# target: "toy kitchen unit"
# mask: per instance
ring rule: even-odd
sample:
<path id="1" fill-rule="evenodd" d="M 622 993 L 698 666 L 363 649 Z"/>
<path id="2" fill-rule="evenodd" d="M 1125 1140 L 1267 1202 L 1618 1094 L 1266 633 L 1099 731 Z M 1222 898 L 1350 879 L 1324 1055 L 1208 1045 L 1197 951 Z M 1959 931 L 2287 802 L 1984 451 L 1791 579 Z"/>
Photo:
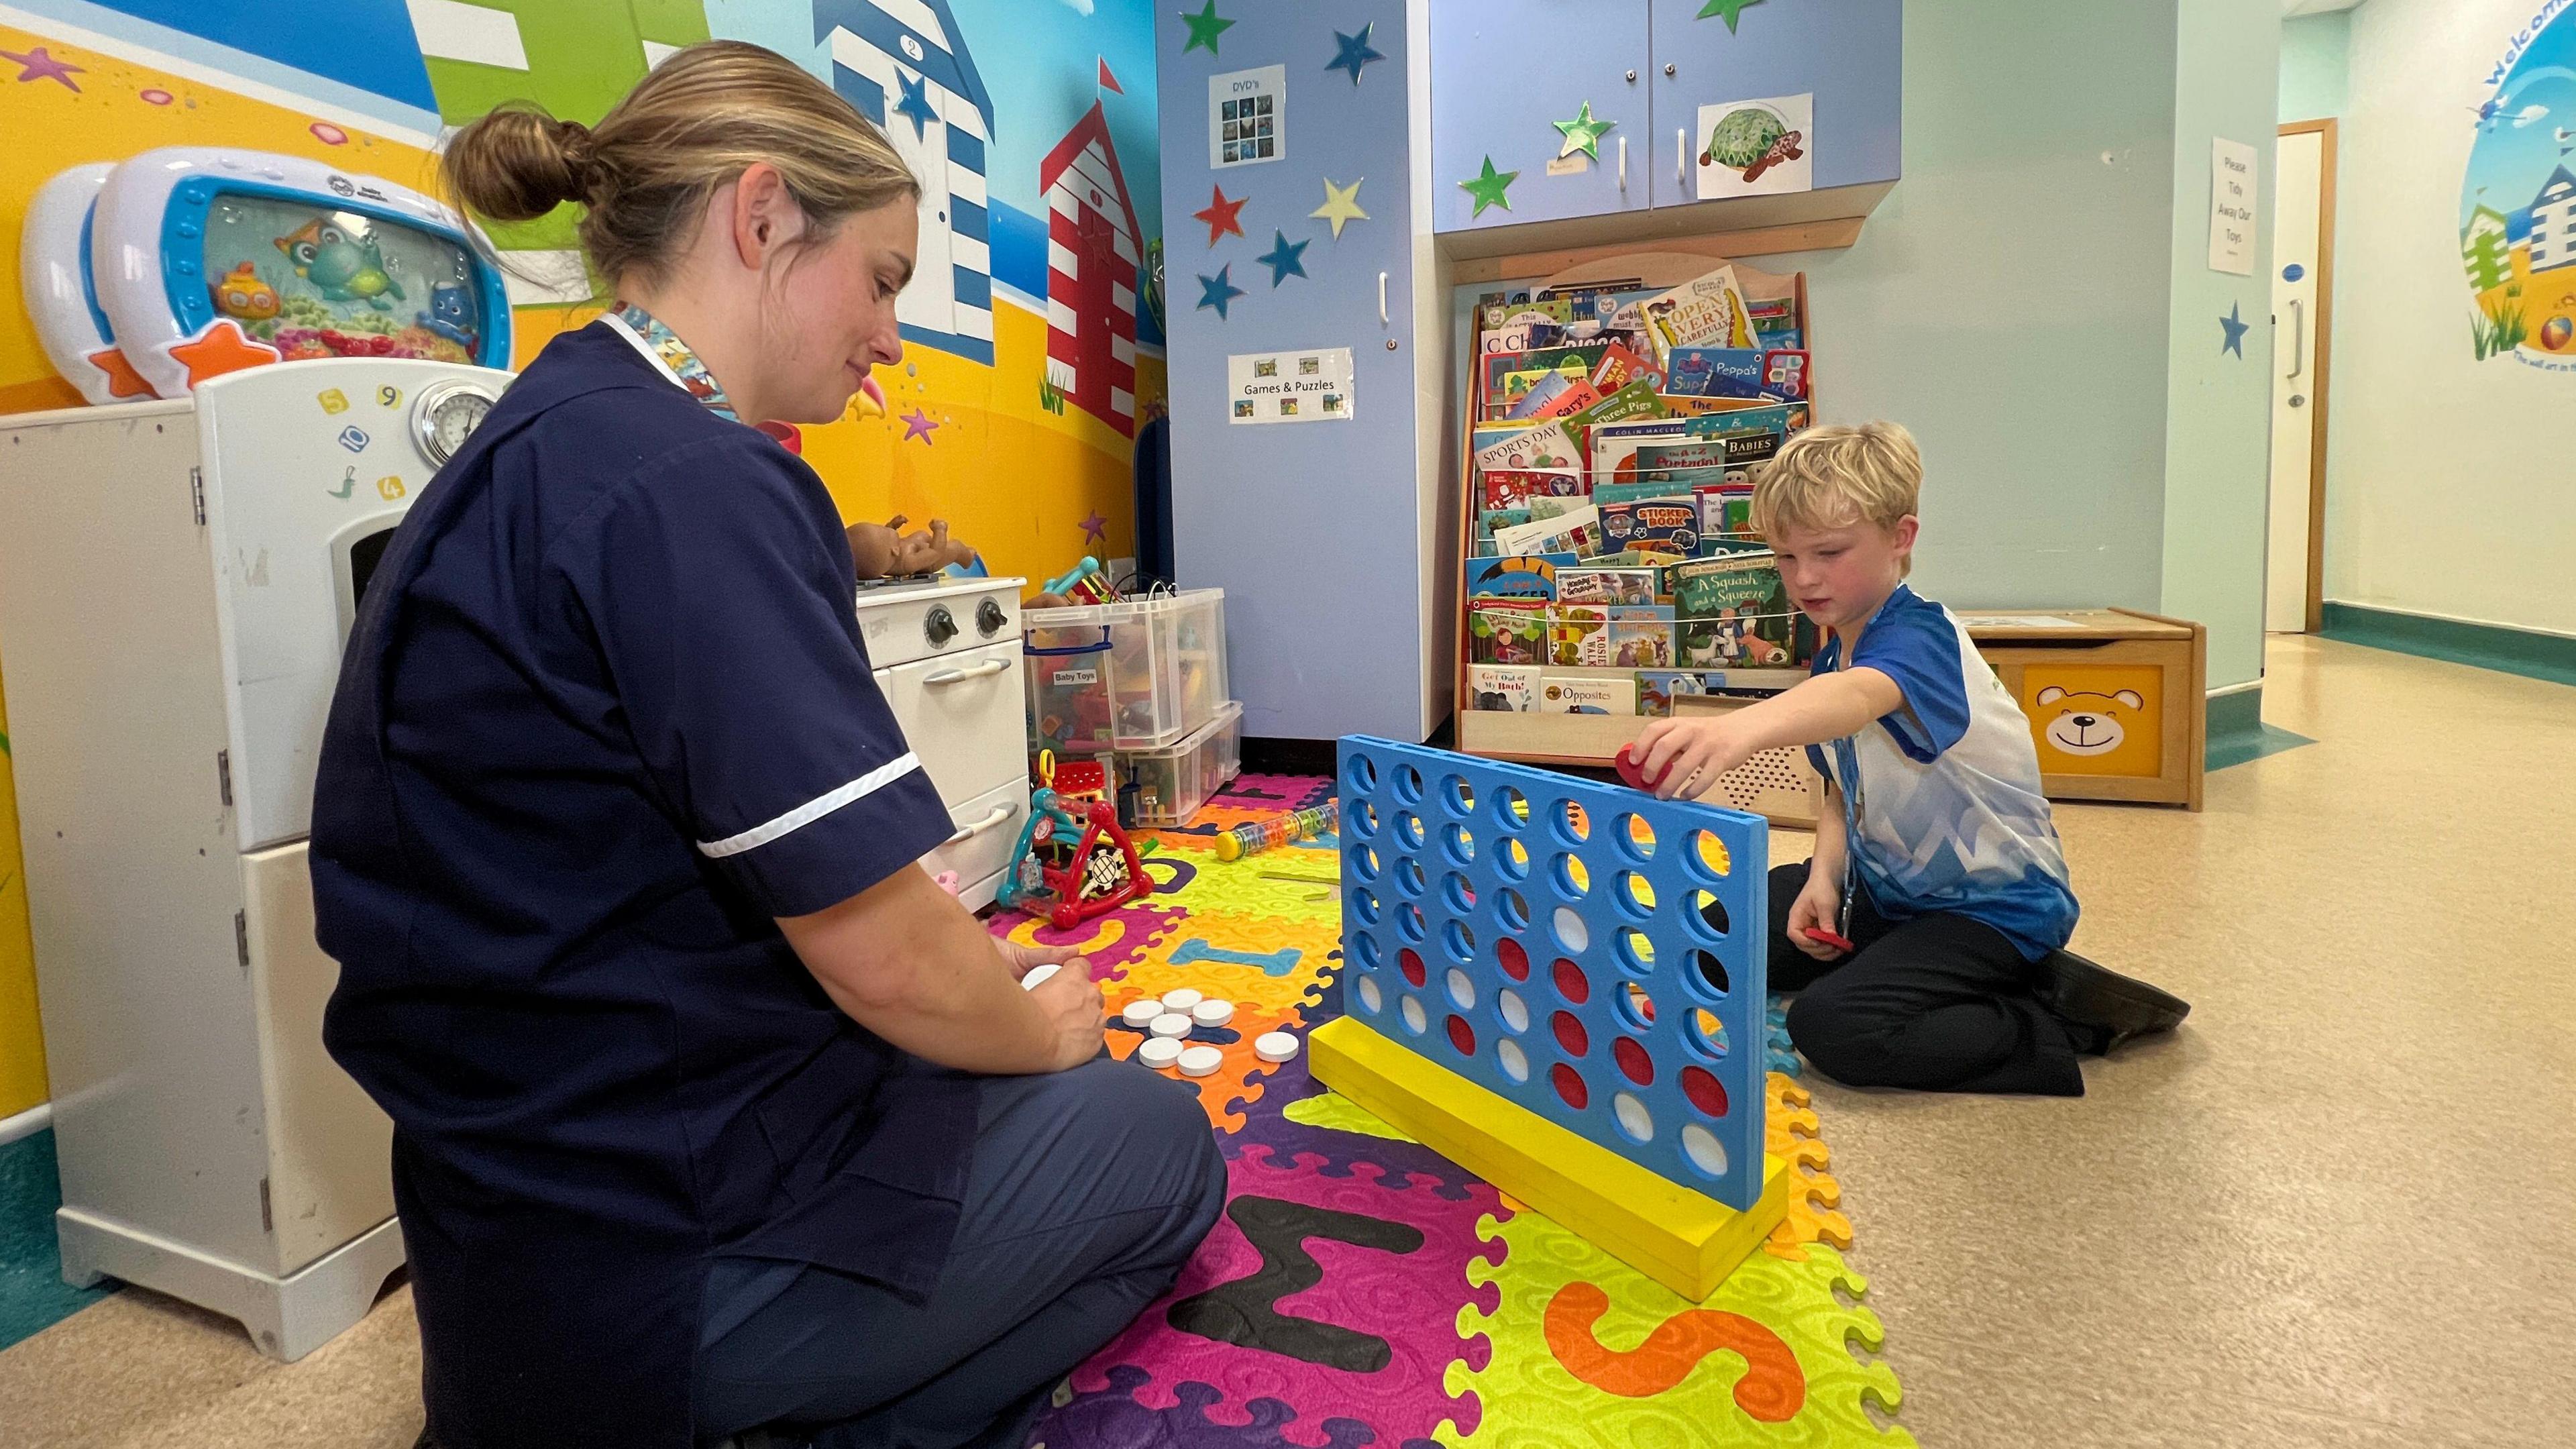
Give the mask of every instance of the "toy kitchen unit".
<path id="1" fill-rule="evenodd" d="M 1019 598 L 1026 579 L 937 576 L 925 580 L 867 581 L 857 595 L 858 618 L 874 675 L 911 747 L 951 814 L 955 833 L 922 863 L 935 877 L 954 872 L 955 894 L 971 910 L 993 903 L 1030 802 Z"/>

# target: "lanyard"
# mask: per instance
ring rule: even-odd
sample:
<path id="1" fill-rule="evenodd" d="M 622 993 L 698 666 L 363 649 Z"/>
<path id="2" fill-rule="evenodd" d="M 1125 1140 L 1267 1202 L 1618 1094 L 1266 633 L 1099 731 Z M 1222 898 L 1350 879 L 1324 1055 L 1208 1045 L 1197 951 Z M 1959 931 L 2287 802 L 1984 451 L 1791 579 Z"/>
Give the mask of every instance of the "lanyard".
<path id="1" fill-rule="evenodd" d="M 698 356 L 670 327 L 636 304 L 620 301 L 613 303 L 607 317 L 618 323 L 648 356 L 709 411 L 730 420 L 740 421 L 724 390 Z"/>

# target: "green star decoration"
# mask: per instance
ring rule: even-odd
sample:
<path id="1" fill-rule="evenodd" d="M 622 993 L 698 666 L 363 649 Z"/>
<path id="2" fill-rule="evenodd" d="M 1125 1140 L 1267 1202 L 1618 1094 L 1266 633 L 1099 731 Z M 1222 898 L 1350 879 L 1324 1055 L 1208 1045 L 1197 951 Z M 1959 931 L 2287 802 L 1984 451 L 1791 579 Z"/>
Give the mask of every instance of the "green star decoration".
<path id="1" fill-rule="evenodd" d="M 1695 18 L 1702 19 L 1718 16 L 1724 18 L 1730 33 L 1736 33 L 1741 12 L 1752 5 L 1762 3 L 1762 0 L 1708 0 Z"/>
<path id="2" fill-rule="evenodd" d="M 1562 158 L 1580 151 L 1597 161 L 1599 157 L 1598 145 L 1601 137 L 1616 126 L 1616 121 L 1597 120 L 1593 117 L 1589 103 L 1585 101 L 1577 118 L 1550 122 L 1565 137 L 1558 156 Z"/>
<path id="3" fill-rule="evenodd" d="M 1189 35 L 1184 47 L 1184 55 L 1193 49 L 1203 46 L 1214 56 L 1218 54 L 1218 39 L 1222 32 L 1237 22 L 1217 16 L 1215 0 L 1209 0 L 1205 8 L 1201 13 L 1180 12 L 1180 16 L 1189 28 Z"/>
<path id="4" fill-rule="evenodd" d="M 1481 176 L 1457 183 L 1469 192 L 1476 202 L 1470 218 L 1480 216 L 1487 207 L 1499 205 L 1507 211 L 1511 209 L 1507 197 L 1507 188 L 1517 177 L 1518 171 L 1498 172 L 1488 154 L 1484 159 Z"/>

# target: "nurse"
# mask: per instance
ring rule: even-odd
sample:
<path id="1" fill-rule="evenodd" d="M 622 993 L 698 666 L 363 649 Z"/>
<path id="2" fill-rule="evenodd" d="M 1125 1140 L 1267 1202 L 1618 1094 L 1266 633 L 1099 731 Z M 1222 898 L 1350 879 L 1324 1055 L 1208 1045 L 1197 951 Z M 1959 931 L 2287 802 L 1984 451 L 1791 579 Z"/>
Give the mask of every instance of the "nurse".
<path id="1" fill-rule="evenodd" d="M 311 848 L 320 941 L 343 969 L 326 1021 L 330 1051 L 394 1119 L 393 1174 L 424 1344 L 427 1442 L 449 1449 L 686 1446 L 771 1434 L 822 1445 L 1019 1445 L 1053 1385 L 1169 1287 L 1221 1208 L 1224 1174 L 1209 1125 L 1188 1087 L 1103 1056 L 1099 993 L 1077 968 L 1024 992 L 1016 978 L 1071 953 L 1001 946 L 917 864 L 953 825 L 875 685 L 854 616 L 853 559 L 833 503 L 812 471 L 749 423 L 835 421 L 871 369 L 899 358 L 895 299 L 914 269 L 918 184 L 880 132 L 804 70 L 761 48 L 717 41 L 670 56 L 593 129 L 507 108 L 463 129 L 444 158 L 456 194 L 485 217 L 523 221 L 577 201 L 584 253 L 617 302 L 608 316 L 550 343 L 418 501 L 379 564 L 347 653 L 321 759 Z"/>

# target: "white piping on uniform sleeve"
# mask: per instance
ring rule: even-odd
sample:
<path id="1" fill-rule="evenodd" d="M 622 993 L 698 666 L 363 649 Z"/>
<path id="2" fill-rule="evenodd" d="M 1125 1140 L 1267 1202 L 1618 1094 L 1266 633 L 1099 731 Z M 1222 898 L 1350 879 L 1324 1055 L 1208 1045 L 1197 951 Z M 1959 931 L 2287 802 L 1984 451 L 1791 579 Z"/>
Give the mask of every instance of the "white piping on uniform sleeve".
<path id="1" fill-rule="evenodd" d="M 745 832 L 717 841 L 698 843 L 696 848 L 709 858 L 720 859 L 744 853 L 783 838 L 810 823 L 867 796 L 920 767 L 916 755 L 908 752 L 852 781 Z"/>

